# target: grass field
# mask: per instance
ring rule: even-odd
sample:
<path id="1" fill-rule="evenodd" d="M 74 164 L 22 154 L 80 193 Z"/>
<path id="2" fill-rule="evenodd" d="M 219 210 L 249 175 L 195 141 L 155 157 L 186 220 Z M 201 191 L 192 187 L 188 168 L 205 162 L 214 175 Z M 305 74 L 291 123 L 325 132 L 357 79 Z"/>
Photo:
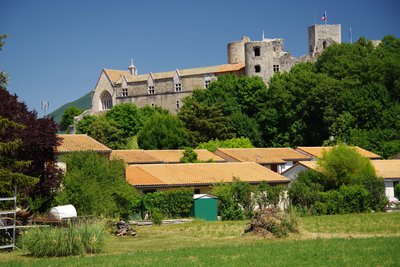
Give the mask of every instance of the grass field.
<path id="1" fill-rule="evenodd" d="M 144 227 L 138 229 L 138 236 L 133 238 L 127 237 L 120 238 L 110 237 L 106 248 L 106 252 L 100 255 L 90 255 L 82 257 L 52 258 L 37 259 L 29 256 L 23 250 L 12 253 L 0 253 L 0 265 L 7 266 L 130 266 L 175 266 L 179 265 L 192 266 L 237 266 L 241 265 L 274 266 L 399 266 L 400 236 L 400 213 L 379 213 L 377 214 L 362 214 L 310 217 L 300 218 L 301 233 L 282 239 L 269 240 L 247 235 L 242 235 L 246 222 L 203 222 L 195 221 L 187 224 Z"/>

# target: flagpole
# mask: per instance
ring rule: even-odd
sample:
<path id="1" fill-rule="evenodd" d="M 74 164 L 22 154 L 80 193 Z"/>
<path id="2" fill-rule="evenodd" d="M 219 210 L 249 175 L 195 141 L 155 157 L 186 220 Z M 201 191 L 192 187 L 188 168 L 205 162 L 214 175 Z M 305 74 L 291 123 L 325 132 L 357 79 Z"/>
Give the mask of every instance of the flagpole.
<path id="1" fill-rule="evenodd" d="M 352 38 L 352 30 L 350 26 L 349 30 L 350 40 L 350 44 L 352 44 L 353 43 Z"/>
<path id="2" fill-rule="evenodd" d="M 327 17 L 327 12 L 325 10 L 325 14 L 326 18 L 325 21 L 325 25 L 327 25 L 328 15 Z"/>

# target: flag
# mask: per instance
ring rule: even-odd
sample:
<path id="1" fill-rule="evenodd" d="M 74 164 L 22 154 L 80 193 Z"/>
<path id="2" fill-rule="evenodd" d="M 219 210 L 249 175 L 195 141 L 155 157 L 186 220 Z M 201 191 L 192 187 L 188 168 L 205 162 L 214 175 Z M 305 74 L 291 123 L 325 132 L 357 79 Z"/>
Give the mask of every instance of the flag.
<path id="1" fill-rule="evenodd" d="M 327 16 L 326 11 L 325 11 L 322 17 L 322 21 L 326 21 L 327 20 Z"/>

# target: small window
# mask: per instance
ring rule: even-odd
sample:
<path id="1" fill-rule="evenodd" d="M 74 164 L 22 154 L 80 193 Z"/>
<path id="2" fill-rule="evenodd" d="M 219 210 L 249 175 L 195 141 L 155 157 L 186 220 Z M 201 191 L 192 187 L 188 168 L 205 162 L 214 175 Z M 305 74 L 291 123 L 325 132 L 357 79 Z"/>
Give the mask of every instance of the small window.
<path id="1" fill-rule="evenodd" d="M 155 107 L 155 104 L 153 103 L 151 103 L 151 107 Z"/>
<path id="2" fill-rule="evenodd" d="M 181 92 L 182 90 L 182 88 L 181 83 L 175 83 L 175 92 Z"/>
<path id="3" fill-rule="evenodd" d="M 124 97 L 128 96 L 128 89 L 127 88 L 123 88 L 122 91 L 122 96 Z"/>
<path id="4" fill-rule="evenodd" d="M 148 86 L 148 94 L 155 94 L 155 91 L 154 86 Z"/>
<path id="5" fill-rule="evenodd" d="M 261 71 L 261 66 L 259 65 L 255 65 L 254 67 L 255 73 L 260 73 Z"/>
<path id="6" fill-rule="evenodd" d="M 253 48 L 254 50 L 254 56 L 256 57 L 260 56 L 260 47 L 259 48 L 258 46 Z"/>
<path id="7" fill-rule="evenodd" d="M 176 109 L 179 109 L 180 107 L 180 101 L 178 101 L 180 100 L 176 101 Z"/>
<path id="8" fill-rule="evenodd" d="M 325 41 L 323 41 L 323 49 L 326 49 L 327 45 L 327 42 Z"/>
<path id="9" fill-rule="evenodd" d="M 204 84 L 205 88 L 209 88 L 211 81 L 212 80 L 205 80 Z"/>
<path id="10" fill-rule="evenodd" d="M 279 69 L 279 65 L 273 65 L 273 72 L 276 73 L 274 72 L 279 72 L 280 70 Z"/>
<path id="11" fill-rule="evenodd" d="M 194 194 L 200 194 L 200 189 L 195 189 L 194 192 Z"/>

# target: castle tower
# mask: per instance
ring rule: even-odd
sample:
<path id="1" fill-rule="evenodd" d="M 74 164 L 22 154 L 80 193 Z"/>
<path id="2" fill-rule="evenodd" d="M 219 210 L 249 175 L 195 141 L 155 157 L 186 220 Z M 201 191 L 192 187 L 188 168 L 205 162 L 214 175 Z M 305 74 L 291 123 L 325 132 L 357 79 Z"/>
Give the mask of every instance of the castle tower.
<path id="1" fill-rule="evenodd" d="M 310 56 L 314 56 L 320 53 L 331 44 L 336 43 L 341 44 L 341 25 L 339 24 L 332 25 L 326 24 L 318 24 L 308 27 L 308 34 L 309 52 Z"/>
<path id="2" fill-rule="evenodd" d="M 274 73 L 283 70 L 282 65 L 280 59 L 285 53 L 283 50 L 283 39 L 279 38 L 267 39 L 269 38 L 265 38 L 261 41 L 253 41 L 245 43 L 245 76 L 259 76 L 267 83 Z"/>
<path id="3" fill-rule="evenodd" d="M 245 62 L 245 47 L 244 49 L 245 43 L 250 42 L 250 38 L 244 35 L 240 41 L 236 41 L 229 43 L 227 47 L 228 57 L 228 64 L 246 63 Z"/>

